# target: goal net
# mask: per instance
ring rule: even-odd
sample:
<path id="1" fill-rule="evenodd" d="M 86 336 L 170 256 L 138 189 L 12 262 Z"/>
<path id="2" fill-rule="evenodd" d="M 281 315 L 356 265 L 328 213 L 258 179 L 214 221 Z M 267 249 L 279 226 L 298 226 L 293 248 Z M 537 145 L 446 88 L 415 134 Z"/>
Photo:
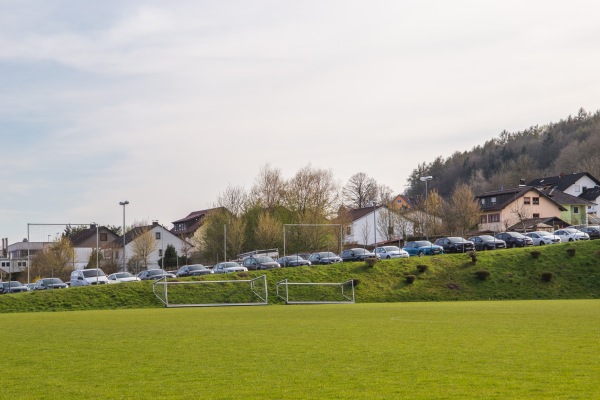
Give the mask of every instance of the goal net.
<path id="1" fill-rule="evenodd" d="M 243 280 L 201 280 L 179 281 L 162 278 L 153 283 L 153 291 L 156 297 L 167 307 L 237 306 L 268 305 L 268 294 L 266 274 L 256 278 Z"/>
<path id="2" fill-rule="evenodd" d="M 306 283 L 290 282 L 286 279 L 276 283 L 277 296 L 282 299 L 288 304 L 344 304 L 355 303 L 354 280 L 341 283 L 320 283 L 312 282 Z"/>

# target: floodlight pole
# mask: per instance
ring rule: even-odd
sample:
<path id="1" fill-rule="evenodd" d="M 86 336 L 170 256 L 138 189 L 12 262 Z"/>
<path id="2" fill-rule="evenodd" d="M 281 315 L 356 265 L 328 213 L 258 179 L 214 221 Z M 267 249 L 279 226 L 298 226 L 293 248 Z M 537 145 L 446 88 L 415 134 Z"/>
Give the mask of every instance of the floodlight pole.
<path id="1" fill-rule="evenodd" d="M 129 204 L 130 203 L 126 200 L 127 201 L 119 202 L 119 205 L 123 206 L 123 241 L 122 262 L 122 271 L 120 272 L 125 272 L 126 270 L 126 258 L 125 253 L 126 249 L 125 248 L 126 244 L 125 239 L 126 241 L 125 234 L 125 206 Z"/>
<path id="2" fill-rule="evenodd" d="M 428 210 L 428 187 L 427 182 L 433 179 L 433 177 L 431 176 L 423 176 L 425 177 L 420 177 L 420 180 L 425 182 L 425 192 L 426 212 L 426 240 L 429 241 L 428 232 L 428 221 L 429 217 Z"/>

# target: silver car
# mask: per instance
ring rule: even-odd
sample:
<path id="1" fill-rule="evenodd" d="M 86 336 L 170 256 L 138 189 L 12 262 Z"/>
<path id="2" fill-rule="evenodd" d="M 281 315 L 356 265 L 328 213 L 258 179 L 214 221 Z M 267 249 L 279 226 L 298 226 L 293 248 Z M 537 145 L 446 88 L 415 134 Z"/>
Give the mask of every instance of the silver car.
<path id="1" fill-rule="evenodd" d="M 562 238 L 549 232 L 543 231 L 535 231 L 533 232 L 526 233 L 526 236 L 530 237 L 533 241 L 535 246 L 539 246 L 543 245 L 560 243 Z"/>
<path id="2" fill-rule="evenodd" d="M 223 262 L 216 264 L 213 268 L 213 272 L 218 274 L 219 273 L 228 273 L 243 272 L 247 272 L 248 270 L 247 268 L 243 267 L 236 262 Z"/>
<path id="3" fill-rule="evenodd" d="M 383 246 L 381 247 L 375 247 L 374 253 L 379 256 L 380 259 L 403 258 L 409 258 L 409 253 L 402 249 L 396 246 Z"/>
<path id="4" fill-rule="evenodd" d="M 554 235 L 560 236 L 561 242 L 569 242 L 583 240 L 589 240 L 589 235 L 574 228 L 566 228 L 554 231 Z"/>

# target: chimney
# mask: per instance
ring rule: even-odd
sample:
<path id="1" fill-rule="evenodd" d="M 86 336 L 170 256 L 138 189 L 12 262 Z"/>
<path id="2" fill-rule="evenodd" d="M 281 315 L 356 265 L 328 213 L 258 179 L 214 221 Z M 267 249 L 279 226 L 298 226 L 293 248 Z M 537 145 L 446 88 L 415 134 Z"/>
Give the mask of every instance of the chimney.
<path id="1" fill-rule="evenodd" d="M 526 185 L 525 186 L 525 181 L 524 179 L 520 179 L 519 186 L 520 187 L 525 187 Z"/>
<path id="2" fill-rule="evenodd" d="M 158 226 L 158 221 L 152 221 L 152 226 Z"/>

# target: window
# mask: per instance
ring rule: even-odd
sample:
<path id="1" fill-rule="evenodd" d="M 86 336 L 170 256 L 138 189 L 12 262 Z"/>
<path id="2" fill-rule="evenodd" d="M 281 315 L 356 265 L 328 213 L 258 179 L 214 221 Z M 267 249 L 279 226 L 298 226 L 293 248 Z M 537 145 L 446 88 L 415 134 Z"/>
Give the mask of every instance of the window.
<path id="1" fill-rule="evenodd" d="M 480 223 L 483 224 L 487 223 L 488 221 L 488 216 L 486 215 L 481 215 L 480 219 Z"/>
<path id="2" fill-rule="evenodd" d="M 397 202 L 397 204 L 402 204 L 402 200 L 400 199 L 398 199 Z"/>
<path id="3" fill-rule="evenodd" d="M 578 185 L 574 185 L 574 190 L 575 192 L 579 192 L 581 191 L 581 187 Z"/>
<path id="4" fill-rule="evenodd" d="M 482 198 L 481 201 L 481 205 L 485 205 L 485 199 Z"/>
<path id="5" fill-rule="evenodd" d="M 533 218 L 540 218 L 540 214 L 538 213 L 533 213 Z"/>
<path id="6" fill-rule="evenodd" d="M 489 222 L 500 222 L 500 214 L 492 214 L 490 215 L 489 216 Z"/>
<path id="7" fill-rule="evenodd" d="M 578 214 L 579 212 L 579 208 L 578 206 L 574 206 L 573 208 L 573 212 L 574 214 Z"/>
<path id="8" fill-rule="evenodd" d="M 162 257 L 162 253 L 163 253 L 162 249 L 159 249 L 158 252 L 159 257 Z"/>
<path id="9" fill-rule="evenodd" d="M 539 205 L 539 197 L 533 197 L 532 200 L 534 205 Z"/>
<path id="10" fill-rule="evenodd" d="M 107 233 L 101 233 L 99 238 L 101 242 L 102 241 L 106 241 L 108 240 L 107 235 Z"/>
<path id="11" fill-rule="evenodd" d="M 529 197 L 524 197 L 524 204 L 526 205 L 530 205 L 531 203 L 531 198 Z"/>
<path id="12" fill-rule="evenodd" d="M 496 204 L 497 201 L 496 197 L 491 197 L 490 201 L 491 203 L 492 204 Z"/>
<path id="13" fill-rule="evenodd" d="M 352 226 L 347 226 L 346 231 L 346 235 L 352 235 Z"/>
<path id="14" fill-rule="evenodd" d="M 156 240 L 160 240 L 161 238 L 161 232 L 156 232 L 155 235 Z"/>

